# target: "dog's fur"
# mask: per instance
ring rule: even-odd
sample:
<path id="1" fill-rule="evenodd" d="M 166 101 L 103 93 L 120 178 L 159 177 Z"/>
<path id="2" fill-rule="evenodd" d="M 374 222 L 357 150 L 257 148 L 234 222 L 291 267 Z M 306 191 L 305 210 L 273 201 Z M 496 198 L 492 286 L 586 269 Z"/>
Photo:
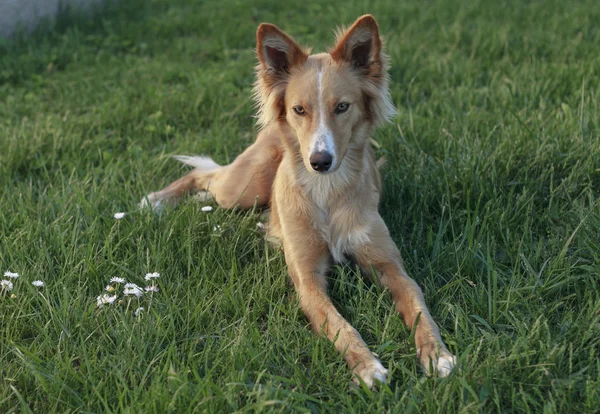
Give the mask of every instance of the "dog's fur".
<path id="1" fill-rule="evenodd" d="M 342 354 L 357 377 L 370 387 L 377 381 L 386 382 L 388 372 L 369 350 L 359 333 L 338 313 L 327 294 L 325 275 L 331 263 L 351 258 L 367 273 L 374 274 L 377 280 L 391 292 L 396 308 L 408 326 L 414 329 L 418 358 L 428 373 L 432 370 L 442 376 L 448 375 L 457 361 L 442 342 L 438 329 L 425 304 L 421 289 L 406 273 L 399 253 L 378 211 L 381 188 L 381 180 L 370 141 L 375 128 L 390 119 L 396 113 L 388 89 L 388 65 L 375 19 L 369 15 L 361 16 L 348 30 L 340 31 L 334 48 L 328 53 L 310 55 L 289 36 L 272 24 L 260 24 L 257 33 L 257 79 L 254 90 L 258 109 L 258 124 L 262 129 L 255 142 L 231 164 L 221 167 L 208 158 L 180 157 L 183 162 L 197 168 L 161 191 L 147 195 L 141 204 L 157 207 L 175 203 L 187 192 L 199 192 L 205 198 L 213 197 L 222 208 L 271 206 L 268 233 L 282 242 L 289 273 L 298 294 L 301 306 L 314 329 L 325 334 Z"/>

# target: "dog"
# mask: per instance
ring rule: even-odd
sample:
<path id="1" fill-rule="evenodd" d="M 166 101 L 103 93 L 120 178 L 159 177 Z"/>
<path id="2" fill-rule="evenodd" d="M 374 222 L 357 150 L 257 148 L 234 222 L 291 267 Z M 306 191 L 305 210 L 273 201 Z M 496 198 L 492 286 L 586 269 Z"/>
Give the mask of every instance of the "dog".
<path id="1" fill-rule="evenodd" d="M 427 373 L 445 377 L 453 370 L 456 360 L 444 344 L 417 283 L 406 274 L 400 254 L 378 210 L 382 184 L 377 161 L 369 140 L 376 128 L 394 117 L 395 109 L 388 87 L 388 59 L 384 52 L 377 22 L 371 15 L 363 15 L 348 30 L 338 30 L 335 46 L 327 53 L 311 54 L 275 25 L 263 23 L 257 29 L 257 49 L 258 61 L 254 94 L 260 131 L 255 142 L 229 165 L 221 167 L 208 157 L 177 157 L 181 162 L 196 167 L 193 171 L 160 191 L 149 194 L 142 200 L 142 205 L 157 208 L 175 204 L 187 193 L 197 193 L 205 199 L 213 198 L 221 208 L 270 207 L 267 235 L 281 241 L 289 274 L 299 298 L 300 305 L 315 332 L 327 336 L 347 361 L 357 383 L 363 382 L 368 388 L 387 381 L 388 371 L 369 349 L 357 331 L 338 312 L 327 294 L 326 273 L 333 262 L 340 263 L 349 258 L 390 291 L 396 308 L 409 328 L 413 329 L 418 358 Z"/>

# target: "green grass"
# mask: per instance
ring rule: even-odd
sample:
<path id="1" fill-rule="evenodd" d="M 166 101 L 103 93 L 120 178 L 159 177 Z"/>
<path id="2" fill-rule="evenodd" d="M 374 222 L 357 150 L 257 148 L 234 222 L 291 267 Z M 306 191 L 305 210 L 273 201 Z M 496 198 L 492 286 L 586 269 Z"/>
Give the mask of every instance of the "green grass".
<path id="1" fill-rule="evenodd" d="M 597 412 L 600 405 L 600 34 L 600 10 L 595 1 L 454 1 L 306 2 L 291 6 L 288 2 L 221 0 L 217 4 L 188 0 L 129 0 L 108 6 L 106 13 L 91 20 L 69 15 L 52 31 L 38 31 L 32 38 L 0 43 L 0 271 L 18 272 L 13 298 L 0 294 L 0 412 L 200 412 L 294 410 L 320 412 Z M 258 212 L 203 211 L 192 200 L 159 216 L 135 208 L 141 197 L 181 176 L 184 171 L 169 155 L 208 153 L 221 163 L 229 162 L 254 140 L 255 131 L 250 93 L 253 80 L 255 27 L 261 21 L 275 22 L 303 44 L 322 50 L 332 43 L 332 28 L 369 11 L 378 18 L 392 59 L 393 96 L 400 114 L 374 136 L 389 161 L 384 173 L 385 195 L 380 209 L 404 257 L 409 273 L 419 282 L 448 347 L 459 356 L 461 371 L 447 379 L 425 379 L 416 363 L 414 345 L 384 290 L 363 280 L 351 267 L 336 268 L 330 279 L 330 293 L 344 316 L 356 327 L 391 372 L 391 384 L 373 392 L 351 386 L 351 374 L 330 343 L 311 334 L 290 287 L 282 254 L 268 247 L 256 229 Z M 96 298 L 113 275 L 141 284 L 145 272 L 160 271 L 160 293 L 139 300 L 146 310 L 140 319 L 132 316 L 138 299 L 96 309 Z M 40 292 L 29 283 L 37 278 L 47 283 Z M 112 217 L 116 211 L 129 212 L 121 222 Z"/>

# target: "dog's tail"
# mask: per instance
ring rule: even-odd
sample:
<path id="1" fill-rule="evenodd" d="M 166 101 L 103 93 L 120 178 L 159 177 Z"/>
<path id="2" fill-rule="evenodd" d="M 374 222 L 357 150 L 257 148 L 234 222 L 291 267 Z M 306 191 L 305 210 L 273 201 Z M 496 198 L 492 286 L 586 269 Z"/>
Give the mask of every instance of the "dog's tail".
<path id="1" fill-rule="evenodd" d="M 215 180 L 218 180 L 218 176 L 224 171 L 224 167 L 216 163 L 212 158 L 205 156 L 196 156 L 179 155 L 172 157 L 185 165 L 195 167 L 192 171 L 180 180 L 184 182 L 185 190 L 192 193 L 196 193 L 202 198 L 206 199 L 210 196 L 212 198 L 211 194 L 209 193 L 210 187 L 214 187 L 215 183 Z"/>
<path id="2" fill-rule="evenodd" d="M 175 159 L 186 165 L 192 166 L 197 170 L 201 172 L 208 172 L 216 170 L 221 168 L 212 158 L 205 156 L 194 156 L 178 155 L 172 157 Z"/>

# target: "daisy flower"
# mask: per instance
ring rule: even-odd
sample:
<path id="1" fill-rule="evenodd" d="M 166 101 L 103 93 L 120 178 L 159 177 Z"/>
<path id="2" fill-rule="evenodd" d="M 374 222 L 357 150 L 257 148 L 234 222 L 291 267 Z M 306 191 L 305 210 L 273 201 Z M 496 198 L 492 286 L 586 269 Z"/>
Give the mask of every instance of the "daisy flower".
<path id="1" fill-rule="evenodd" d="M 159 290 L 158 286 L 152 285 L 150 286 L 146 286 L 145 289 L 146 292 L 159 292 Z"/>
<path id="2" fill-rule="evenodd" d="M 36 281 L 31 282 L 32 285 L 36 287 L 44 287 L 44 285 L 45 285 L 43 281 L 39 280 L 34 280 Z"/>
<path id="3" fill-rule="evenodd" d="M 106 304 L 111 304 L 117 299 L 116 295 L 111 296 L 107 294 L 105 294 L 97 297 L 97 307 L 101 307 Z"/>
<path id="4" fill-rule="evenodd" d="M 139 298 L 142 296 L 143 292 L 142 290 L 133 288 L 126 288 L 128 289 L 124 289 L 123 293 L 127 296 L 132 295 L 137 296 L 135 297 Z"/>
<path id="5" fill-rule="evenodd" d="M 217 232 L 222 230 L 221 226 L 219 225 L 217 225 L 213 227 L 213 232 Z"/>
<path id="6" fill-rule="evenodd" d="M 118 277 L 114 277 L 110 279 L 110 283 L 113 283 L 122 284 L 126 283 L 125 279 L 123 278 Z"/>
<path id="7" fill-rule="evenodd" d="M 211 206 L 203 206 L 201 209 L 202 212 L 209 212 L 213 210 L 213 207 Z"/>
<path id="8" fill-rule="evenodd" d="M 145 275 L 145 279 L 146 281 L 150 281 L 152 279 L 158 278 L 160 277 L 160 273 L 156 272 L 152 272 L 154 273 L 148 273 Z"/>
<path id="9" fill-rule="evenodd" d="M 119 220 L 125 217 L 126 213 L 122 212 L 118 212 L 114 214 L 114 218 L 117 220 Z"/>
<path id="10" fill-rule="evenodd" d="M 0 281 L 0 288 L 2 288 L 4 290 L 11 291 L 13 288 L 13 284 L 11 281 L 7 280 L 4 280 Z"/>
<path id="11" fill-rule="evenodd" d="M 134 315 L 136 317 L 138 317 L 141 312 L 145 310 L 144 307 L 139 307 L 135 310 Z"/>
<path id="12" fill-rule="evenodd" d="M 138 286 L 132 283 L 125 284 L 125 288 L 123 292 L 125 296 L 133 295 L 139 298 L 143 295 L 143 290 Z"/>
<path id="13" fill-rule="evenodd" d="M 109 285 L 108 284 L 105 288 L 106 291 L 111 292 L 111 293 L 115 291 L 115 288 L 113 286 Z"/>
<path id="14" fill-rule="evenodd" d="M 19 277 L 19 275 L 20 274 L 9 271 L 5 271 L 4 276 L 7 277 L 15 279 Z"/>

